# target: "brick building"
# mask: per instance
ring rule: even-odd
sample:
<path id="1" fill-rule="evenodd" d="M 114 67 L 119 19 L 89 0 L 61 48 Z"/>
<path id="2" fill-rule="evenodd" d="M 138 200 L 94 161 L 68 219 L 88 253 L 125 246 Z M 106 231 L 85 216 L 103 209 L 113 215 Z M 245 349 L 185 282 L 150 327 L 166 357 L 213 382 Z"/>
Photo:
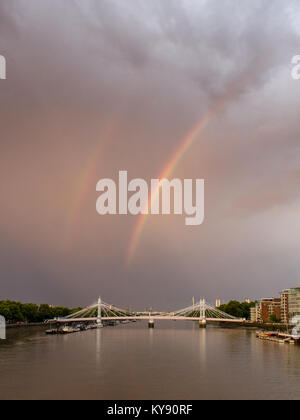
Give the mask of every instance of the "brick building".
<path id="1" fill-rule="evenodd" d="M 257 312 L 257 317 L 258 321 L 263 322 L 270 322 L 271 316 L 271 315 L 275 314 L 278 321 L 282 320 L 281 319 L 281 298 L 265 298 L 267 299 L 262 299 L 258 305 Z"/>

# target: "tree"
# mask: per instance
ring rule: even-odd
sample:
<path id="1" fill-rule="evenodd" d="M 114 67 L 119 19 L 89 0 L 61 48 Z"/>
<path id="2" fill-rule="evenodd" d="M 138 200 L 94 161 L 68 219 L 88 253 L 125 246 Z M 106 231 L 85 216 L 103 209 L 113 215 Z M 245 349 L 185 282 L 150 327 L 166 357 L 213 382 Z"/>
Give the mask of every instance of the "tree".
<path id="1" fill-rule="evenodd" d="M 77 312 L 79 309 L 72 310 L 68 308 L 64 307 L 51 307 L 47 304 L 42 304 L 39 306 L 33 303 L 29 303 L 23 304 L 19 302 L 10 301 L 0 301 L 0 314 L 9 322 L 23 322 L 25 321 L 29 323 L 39 322 L 43 322 L 46 320 L 55 318 L 60 317 L 65 317 L 69 315 L 73 312 Z"/>
<path id="2" fill-rule="evenodd" d="M 5 317 L 8 321 L 20 322 L 24 321 L 24 317 L 21 310 L 21 303 L 17 302 L 9 301 L 4 301 L 0 302 L 0 314 Z"/>
<path id="3" fill-rule="evenodd" d="M 56 318 L 65 317 L 69 315 L 70 315 L 71 311 L 70 309 L 63 307 L 53 307 L 52 310 L 53 318 Z"/>
<path id="4" fill-rule="evenodd" d="M 270 316 L 270 322 L 275 323 L 280 323 L 280 319 L 278 319 L 276 314 L 274 313 L 273 312 Z"/>
<path id="5" fill-rule="evenodd" d="M 53 311 L 51 307 L 47 304 L 41 304 L 39 308 L 39 320 L 42 321 L 48 320 L 53 318 Z"/>
<path id="6" fill-rule="evenodd" d="M 6 320 L 10 320 L 11 318 L 11 313 L 10 308 L 7 302 L 1 301 L 0 304 L 0 315 L 2 315 Z"/>
<path id="7" fill-rule="evenodd" d="M 255 302 L 251 302 L 250 304 L 246 302 L 230 301 L 228 304 L 222 305 L 217 309 L 219 309 L 224 312 L 235 317 L 240 318 L 250 319 L 250 311 L 251 307 L 254 307 L 256 303 Z"/>
<path id="8" fill-rule="evenodd" d="M 29 304 L 22 304 L 21 306 L 21 310 L 26 321 L 30 323 L 38 322 L 39 320 L 39 306 L 31 303 L 27 303 Z"/>

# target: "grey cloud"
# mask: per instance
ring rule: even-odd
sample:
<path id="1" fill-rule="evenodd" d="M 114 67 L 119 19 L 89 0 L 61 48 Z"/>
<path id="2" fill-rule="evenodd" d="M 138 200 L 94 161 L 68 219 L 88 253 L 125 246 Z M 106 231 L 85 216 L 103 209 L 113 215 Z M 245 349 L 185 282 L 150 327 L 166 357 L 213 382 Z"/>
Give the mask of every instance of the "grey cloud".
<path id="1" fill-rule="evenodd" d="M 35 298 L 57 300 L 69 293 L 72 304 L 88 303 L 99 291 L 120 303 L 148 303 L 147 297 L 159 292 L 162 305 L 170 298 L 174 304 L 197 293 L 214 299 L 216 293 L 225 294 L 222 275 L 225 269 L 227 282 L 242 296 L 250 293 L 247 280 L 260 291 L 259 272 L 254 283 L 256 257 L 259 268 L 265 267 L 262 257 L 265 247 L 269 247 L 269 261 L 274 260 L 279 267 L 273 273 L 276 289 L 280 283 L 280 276 L 291 263 L 294 278 L 299 274 L 289 247 L 282 249 L 282 264 L 278 260 L 278 251 L 268 242 L 258 247 L 251 220 L 257 216 L 257 231 L 265 231 L 265 238 L 272 237 L 272 231 L 265 223 L 265 212 L 281 204 L 276 211 L 283 217 L 289 217 L 290 207 L 298 201 L 299 133 L 297 110 L 299 103 L 300 87 L 290 77 L 290 62 L 292 55 L 299 53 L 299 34 L 290 16 L 300 16 L 298 0 L 260 0 L 183 0 L 101 0 L 15 0 L 0 4 L 0 50 L 8 59 L 8 79 L 0 88 L 0 120 L 1 124 L 0 187 L 6 198 L 2 204 L 1 249 L 28 249 L 17 254 L 20 264 L 11 269 L 11 262 L 2 265 L 3 292 L 11 298 L 18 287 L 20 299 L 28 294 L 28 288 L 36 287 Z M 204 227 L 194 232 L 163 218 L 148 222 L 154 229 L 146 228 L 133 266 L 128 272 L 124 267 L 124 257 L 136 219 L 131 218 L 101 219 L 95 215 L 95 185 L 99 177 L 114 177 L 119 169 L 128 169 L 131 175 L 150 179 L 158 174 L 195 123 L 217 102 L 225 97 L 224 105 L 179 164 L 175 175 L 185 177 L 205 177 L 207 184 L 207 217 Z M 69 254 L 60 253 L 65 227 L 80 197 L 81 205 L 74 223 Z M 240 263 L 236 257 L 236 240 L 247 250 Z M 88 169 L 102 147 L 93 172 Z M 280 187 L 272 189 L 274 178 L 281 179 Z M 43 286 L 35 287 L 38 275 L 42 277 Z M 180 283 L 186 272 L 186 289 Z"/>

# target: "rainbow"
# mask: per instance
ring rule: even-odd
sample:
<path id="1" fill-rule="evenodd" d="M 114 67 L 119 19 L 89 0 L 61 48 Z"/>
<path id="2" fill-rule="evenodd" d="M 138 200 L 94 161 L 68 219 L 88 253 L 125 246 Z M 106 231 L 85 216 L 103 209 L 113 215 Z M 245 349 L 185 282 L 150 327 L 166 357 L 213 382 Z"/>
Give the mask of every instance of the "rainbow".
<path id="1" fill-rule="evenodd" d="M 63 237 L 63 241 L 62 248 L 64 253 L 66 253 L 71 249 L 73 240 L 74 232 L 78 221 L 80 217 L 81 212 L 85 202 L 85 199 L 89 191 L 90 186 L 94 184 L 94 179 L 96 178 L 97 172 L 99 168 L 99 164 L 110 139 L 114 133 L 116 127 L 110 122 L 106 128 L 103 136 L 101 140 L 102 140 L 98 145 L 96 150 L 91 156 L 87 163 L 86 168 L 83 172 L 78 183 L 77 193 L 70 211 L 68 215 L 66 225 L 66 229 Z"/>
<path id="2" fill-rule="evenodd" d="M 213 118 L 223 106 L 227 100 L 228 96 L 227 94 L 225 97 L 220 100 L 213 106 L 211 110 L 207 112 L 188 134 L 181 143 L 162 171 L 159 177 L 160 180 L 170 177 L 180 161 L 196 140 L 209 124 Z M 126 257 L 126 264 L 128 268 L 131 265 L 144 227 L 150 212 L 147 214 L 141 214 L 139 217 L 134 229 L 129 245 Z M 149 210 L 152 204 L 156 200 L 160 190 L 160 185 L 151 195 L 147 205 Z"/>

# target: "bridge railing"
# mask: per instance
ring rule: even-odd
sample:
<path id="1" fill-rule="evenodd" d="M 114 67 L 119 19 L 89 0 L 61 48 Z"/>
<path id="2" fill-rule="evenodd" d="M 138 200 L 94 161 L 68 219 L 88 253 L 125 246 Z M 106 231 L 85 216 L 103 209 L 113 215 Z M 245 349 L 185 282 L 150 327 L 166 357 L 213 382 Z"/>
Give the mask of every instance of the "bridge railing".
<path id="1" fill-rule="evenodd" d="M 104 302 L 99 297 L 99 301 L 70 315 L 64 319 L 67 321 L 76 319 L 93 320 L 98 319 L 105 321 L 105 319 L 109 320 L 114 319 L 138 319 L 159 317 L 161 319 L 195 319 L 224 320 L 230 322 L 230 320 L 237 322 L 242 322 L 246 320 L 240 319 L 221 311 L 209 304 L 203 299 L 193 305 L 177 311 L 163 312 L 143 312 L 138 313 L 125 310 Z"/>

